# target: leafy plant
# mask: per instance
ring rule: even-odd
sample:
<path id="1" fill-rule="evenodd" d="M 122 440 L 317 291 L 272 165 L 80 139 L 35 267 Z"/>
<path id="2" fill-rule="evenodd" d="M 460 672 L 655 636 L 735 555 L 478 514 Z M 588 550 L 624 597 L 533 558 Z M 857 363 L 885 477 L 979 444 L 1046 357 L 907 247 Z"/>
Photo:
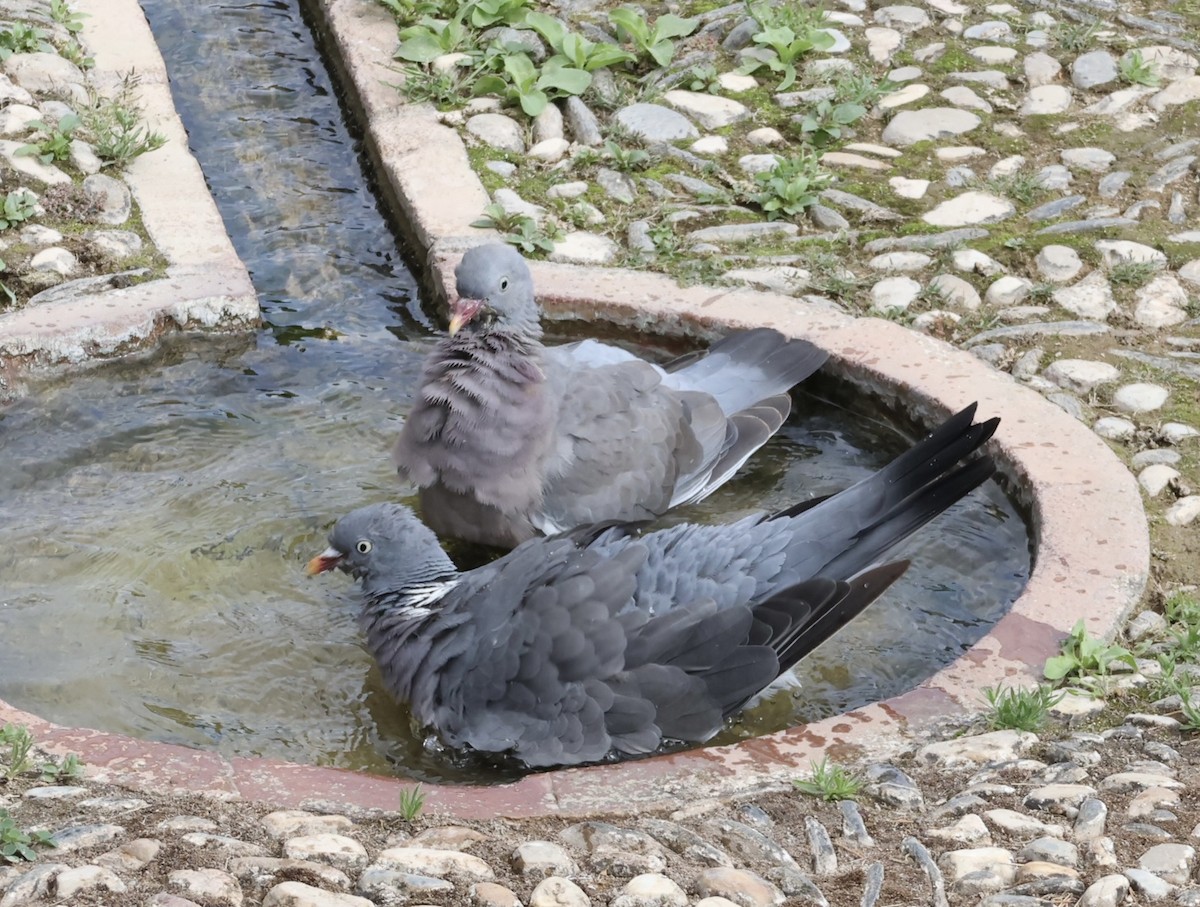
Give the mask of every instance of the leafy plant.
<path id="1" fill-rule="evenodd" d="M 861 104 L 852 102 L 834 103 L 828 100 L 821 100 L 812 110 L 801 119 L 801 133 L 805 140 L 816 146 L 821 147 L 841 138 L 843 130 L 866 115 L 868 109 Z"/>
<path id="2" fill-rule="evenodd" d="M 410 65 L 401 69 L 405 82 L 399 87 L 409 99 L 415 102 L 432 102 L 440 108 L 445 108 L 461 106 L 472 93 L 479 74 L 478 68 L 473 67 L 468 69 L 457 67 L 444 70 L 432 70 L 424 66 Z"/>
<path id="3" fill-rule="evenodd" d="M 886 78 L 878 83 L 868 74 L 858 72 L 843 75 L 834 82 L 834 100 L 839 103 L 851 103 L 861 105 L 868 108 L 885 95 L 895 90 L 897 85 Z"/>
<path id="4" fill-rule="evenodd" d="M 1112 663 L 1117 661 L 1136 669 L 1136 660 L 1130 651 L 1116 644 L 1108 644 L 1088 634 L 1081 618 L 1061 645 L 1061 654 L 1048 659 L 1044 668 L 1044 675 L 1048 680 L 1057 681 L 1073 676 L 1107 674 Z"/>
<path id="5" fill-rule="evenodd" d="M 614 169 L 623 172 L 631 172 L 644 169 L 650 164 L 652 159 L 650 153 L 643 149 L 637 148 L 626 148 L 609 139 L 605 144 L 605 155 Z"/>
<path id="6" fill-rule="evenodd" d="M 76 34 L 82 30 L 83 20 L 87 15 L 71 8 L 65 0 L 51 0 L 50 9 L 52 20 L 60 24 L 72 35 Z"/>
<path id="7" fill-rule="evenodd" d="M 10 724 L 6 724 L 0 731 L 0 746 L 7 749 L 4 769 L 6 778 L 11 780 L 26 772 L 31 771 L 34 767 L 30 754 L 33 746 L 33 738 L 28 729 L 23 726 Z"/>
<path id="8" fill-rule="evenodd" d="M 673 14 L 659 16 L 651 27 L 643 11 L 628 7 L 623 7 L 609 12 L 608 19 L 627 40 L 633 44 L 642 55 L 648 55 L 660 67 L 665 67 L 670 63 L 675 51 L 674 39 L 689 36 L 699 25 L 699 19 L 685 19 Z"/>
<path id="9" fill-rule="evenodd" d="M 561 235 L 554 229 L 544 230 L 532 216 L 506 211 L 500 204 L 492 203 L 485 208 L 481 218 L 473 222 L 470 226 L 494 229 L 501 232 L 505 241 L 520 248 L 526 254 L 554 251 L 554 240 Z"/>
<path id="10" fill-rule="evenodd" d="M 51 761 L 43 764 L 39 770 L 40 780 L 44 782 L 58 782 L 77 779 L 83 776 L 83 763 L 76 754 L 70 753 L 59 762 Z"/>
<path id="11" fill-rule="evenodd" d="M 9 863 L 17 863 L 23 861 L 33 861 L 37 859 L 37 853 L 32 849 L 36 846 L 54 847 L 53 841 L 49 833 L 44 831 L 27 832 L 18 826 L 7 810 L 0 808 L 0 858 Z"/>
<path id="12" fill-rule="evenodd" d="M 705 92 L 716 94 L 720 92 L 719 74 L 716 68 L 710 64 L 691 67 L 687 81 L 685 80 L 690 91 Z"/>
<path id="13" fill-rule="evenodd" d="M 796 77 L 796 61 L 804 55 L 813 51 L 825 51 L 834 45 L 835 38 L 821 27 L 824 21 L 824 13 L 821 9 L 813 13 L 800 9 L 800 4 L 784 4 L 779 7 L 762 3 L 750 7 L 751 13 L 762 28 L 752 39 L 759 46 L 758 55 L 748 60 L 738 71 L 744 74 L 750 74 L 767 65 L 773 72 L 782 73 L 784 77 L 775 89 L 782 92 L 794 84 Z"/>
<path id="14" fill-rule="evenodd" d="M 109 166 L 124 167 L 137 157 L 161 148 L 167 141 L 165 136 L 148 128 L 142 121 L 140 108 L 137 99 L 137 88 L 141 78 L 131 72 L 123 78 L 120 87 L 112 97 L 107 99 L 91 93 L 88 106 L 82 112 L 83 126 L 93 139 L 92 144 L 97 155 Z"/>
<path id="15" fill-rule="evenodd" d="M 1092 46 L 1101 27 L 1100 22 L 1080 23 L 1063 23 L 1056 25 L 1052 31 L 1052 35 L 1061 49 L 1065 51 L 1076 53 L 1086 50 Z"/>
<path id="16" fill-rule="evenodd" d="M 535 117 L 544 110 L 551 97 L 581 94 L 591 84 L 591 73 L 556 62 L 559 58 L 548 60 L 539 72 L 526 53 L 501 54 L 503 65 L 502 74 L 493 73 L 480 77 L 475 86 L 475 94 L 494 94 L 518 103 L 528 116 Z"/>
<path id="17" fill-rule="evenodd" d="M 15 53 L 54 52 L 54 48 L 47 40 L 48 36 L 46 32 L 40 29 L 18 21 L 0 31 L 0 61 L 5 61 Z"/>
<path id="18" fill-rule="evenodd" d="M 1191 690 L 1182 687 L 1179 692 L 1181 703 L 1180 711 L 1182 729 L 1186 731 L 1200 731 L 1200 704 L 1195 703 L 1191 697 Z"/>
<path id="19" fill-rule="evenodd" d="M 1052 707 L 1062 700 L 1065 692 L 1053 690 L 1049 685 L 1041 684 L 1033 690 L 1010 687 L 986 687 L 983 692 L 989 706 L 988 723 L 991 728 L 997 730 L 1011 729 L 1036 732 L 1043 726 Z"/>
<path id="20" fill-rule="evenodd" d="M 607 42 L 594 42 L 576 33 L 570 31 L 557 19 L 541 12 L 531 11 L 526 15 L 525 23 L 545 39 L 555 53 L 546 64 L 561 57 L 561 64 L 589 72 L 635 60 L 634 55 L 615 45 Z"/>
<path id="21" fill-rule="evenodd" d="M 1025 205 L 1030 204 L 1045 192 L 1040 176 L 1034 172 L 1021 169 L 1008 174 L 997 176 L 988 180 L 987 185 L 992 191 Z"/>
<path id="22" fill-rule="evenodd" d="M 1111 283 L 1118 285 L 1141 286 L 1153 277 L 1159 267 L 1154 261 L 1121 260 L 1112 266 L 1108 276 Z"/>
<path id="23" fill-rule="evenodd" d="M 477 28 L 486 28 L 498 24 L 517 25 L 523 22 L 528 11 L 528 0 L 471 0 L 468 7 L 471 24 Z"/>
<path id="24" fill-rule="evenodd" d="M 24 189 L 18 189 L 8 193 L 5 197 L 0 215 L 0 230 L 5 230 L 29 219 L 37 212 L 37 198 L 31 191 Z"/>
<path id="25" fill-rule="evenodd" d="M 14 154 L 21 155 L 37 156 L 43 164 L 49 165 L 57 161 L 69 159 L 71 143 L 74 134 L 82 122 L 79 116 L 73 113 L 68 113 L 60 118 L 56 124 L 52 126 L 41 120 L 32 121 L 30 125 L 35 128 L 40 136 L 39 140 L 20 146 Z"/>
<path id="26" fill-rule="evenodd" d="M 831 175 L 820 167 L 817 157 L 812 152 L 802 151 L 801 153 L 779 161 L 772 170 L 756 174 L 755 178 L 761 190 L 753 196 L 753 201 L 760 205 L 771 221 L 784 216 L 793 216 L 800 213 L 817 202 L 820 193 L 831 181 Z"/>
<path id="27" fill-rule="evenodd" d="M 794 787 L 801 792 L 812 796 L 816 796 L 828 802 L 854 799 L 860 792 L 864 782 L 859 776 L 846 768 L 829 762 L 827 758 L 823 758 L 818 762 L 811 763 L 812 773 L 809 780 L 793 780 Z"/>
<path id="28" fill-rule="evenodd" d="M 1123 56 L 1119 62 L 1119 74 L 1121 79 L 1127 83 L 1151 87 L 1156 87 L 1161 83 L 1155 65 L 1146 61 L 1139 49 L 1134 49 L 1128 54 Z"/>
<path id="29" fill-rule="evenodd" d="M 409 62 L 427 64 L 443 55 L 470 48 L 475 36 L 462 20 L 462 9 L 458 15 L 449 19 L 440 19 L 424 15 L 416 24 L 403 29 L 399 32 L 400 44 L 393 56 Z"/>
<path id="30" fill-rule="evenodd" d="M 407 822 L 413 822 L 422 812 L 425 800 L 425 795 L 419 783 L 412 787 L 402 790 L 399 796 L 400 813 Z"/>
<path id="31" fill-rule="evenodd" d="M 391 12 L 398 23 L 403 24 L 411 23 L 419 19 L 423 16 L 430 16 L 436 18 L 448 18 L 457 6 L 449 0 L 377 0 L 380 4 Z"/>

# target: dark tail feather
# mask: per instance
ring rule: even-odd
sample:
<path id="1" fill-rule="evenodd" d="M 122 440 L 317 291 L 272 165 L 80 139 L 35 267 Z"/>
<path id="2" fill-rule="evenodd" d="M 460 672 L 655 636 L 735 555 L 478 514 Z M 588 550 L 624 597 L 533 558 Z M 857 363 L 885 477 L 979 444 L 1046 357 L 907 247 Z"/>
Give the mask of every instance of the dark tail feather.
<path id="1" fill-rule="evenodd" d="M 825 571 L 835 576 L 853 574 L 873 563 L 892 547 L 910 535 L 957 502 L 991 477 L 995 471 L 994 463 L 990 457 L 983 456 L 973 460 L 917 491 L 893 507 L 875 523 L 860 530 L 851 546 L 828 562 Z"/>
<path id="2" fill-rule="evenodd" d="M 836 584 L 836 594 L 829 596 L 818 613 L 777 643 L 770 643 L 779 655 L 781 673 L 789 669 L 853 619 L 902 576 L 909 566 L 909 561 L 901 560 L 867 570 L 845 582 Z M 790 590 L 785 590 L 759 607 L 769 607 L 782 596 L 786 596 Z"/>

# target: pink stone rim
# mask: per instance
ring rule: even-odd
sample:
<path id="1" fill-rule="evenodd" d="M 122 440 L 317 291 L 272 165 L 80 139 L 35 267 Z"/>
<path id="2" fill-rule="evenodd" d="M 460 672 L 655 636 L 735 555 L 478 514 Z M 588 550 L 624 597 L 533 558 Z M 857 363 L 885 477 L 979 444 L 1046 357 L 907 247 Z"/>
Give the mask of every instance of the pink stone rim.
<path id="1" fill-rule="evenodd" d="M 445 817 L 476 818 L 633 813 L 692 799 L 783 786 L 826 753 L 834 759 L 883 758 L 911 746 L 921 733 L 977 712 L 984 685 L 1035 683 L 1044 660 L 1079 619 L 1095 634 L 1110 638 L 1140 599 L 1148 578 L 1150 540 L 1136 481 L 1107 446 L 1085 426 L 970 355 L 889 322 L 811 311 L 791 298 L 745 290 L 677 287 L 664 276 L 636 272 L 535 263 L 534 278 L 550 317 L 601 317 L 624 326 L 663 333 L 700 333 L 763 324 L 819 344 L 833 355 L 830 368 L 874 393 L 903 404 L 919 419 L 930 423 L 976 400 L 982 417 L 1000 416 L 1003 424 L 990 449 L 1031 512 L 1037 551 L 1031 579 L 1010 613 L 962 657 L 908 693 L 839 716 L 740 743 L 629 763 L 532 775 L 512 784 L 482 788 L 426 786 L 428 810 Z M 317 0 L 344 78 L 368 130 L 368 144 L 396 208 L 410 220 L 437 286 L 444 287 L 457 252 L 491 236 L 469 227 L 487 197 L 469 169 L 460 140 L 425 110 L 404 107 L 380 77 L 394 31 L 381 8 L 364 0 Z M 0 720 L 28 725 L 38 741 L 56 751 L 80 753 L 91 777 L 147 791 L 178 790 L 297 806 L 313 800 L 394 810 L 406 780 L 251 758 L 235 758 L 84 729 L 59 726 L 0 702 Z"/>

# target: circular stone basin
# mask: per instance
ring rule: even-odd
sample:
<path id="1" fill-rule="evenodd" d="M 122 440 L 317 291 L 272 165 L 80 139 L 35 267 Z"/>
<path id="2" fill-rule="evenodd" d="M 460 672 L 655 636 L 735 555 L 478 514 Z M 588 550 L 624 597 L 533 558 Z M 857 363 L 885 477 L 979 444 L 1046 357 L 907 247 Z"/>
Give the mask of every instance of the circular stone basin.
<path id="1" fill-rule="evenodd" d="M 903 744 L 915 730 L 976 708 L 983 686 L 1032 681 L 1061 638 L 1079 618 L 1097 635 L 1110 634 L 1141 593 L 1148 565 L 1148 547 L 1140 501 L 1128 472 L 1092 433 L 1035 395 L 968 355 L 887 322 L 805 312 L 792 301 L 753 292 L 678 287 L 658 276 L 537 264 L 533 277 L 552 316 L 603 317 L 628 327 L 703 334 L 764 323 L 819 343 L 834 355 L 827 370 L 928 425 L 975 399 L 981 416 L 1001 415 L 1002 423 L 992 448 L 1009 485 L 1030 511 L 1037 544 L 1031 578 L 1011 610 L 963 656 L 909 692 L 842 714 L 741 742 L 628 763 L 538 774 L 511 784 L 485 788 L 431 787 L 429 805 L 457 815 L 524 815 L 646 808 L 669 800 L 683 790 L 691 797 L 787 781 L 823 753 L 839 759 Z M 100 777 L 119 782 L 230 792 L 280 803 L 299 803 L 308 797 L 393 808 L 402 781 L 335 769 L 232 756 L 55 725 L 0 704 L 0 720 L 28 724 L 40 743 L 78 752 Z M 297 565 L 321 539 L 313 513 L 335 514 L 308 504 L 311 531 L 280 538 L 277 555 L 283 565 Z M 324 663 L 300 665 L 290 679 L 337 692 L 338 655 Z M 243 552 L 234 533 L 215 541 L 216 562 L 234 570 Z M 327 597 L 350 621 L 354 591 L 347 584 L 337 591 L 313 586 L 313 598 Z M 394 482 L 381 464 L 377 483 L 359 483 L 376 498 L 390 496 Z M 394 425 L 360 441 L 359 448 L 383 449 Z M 297 477 L 303 487 L 317 494 L 326 482 Z M 204 615 L 205 591 L 193 589 L 198 615 Z M 235 614 L 207 614 L 212 619 L 253 619 Z M 337 500 L 337 513 L 362 501 Z M 217 728 L 213 734 L 236 736 L 237 729 Z M 289 443 L 312 444 L 315 438 L 296 437 Z M 271 618 L 287 621 L 282 607 Z M 329 403 L 342 400 L 335 388 Z"/>

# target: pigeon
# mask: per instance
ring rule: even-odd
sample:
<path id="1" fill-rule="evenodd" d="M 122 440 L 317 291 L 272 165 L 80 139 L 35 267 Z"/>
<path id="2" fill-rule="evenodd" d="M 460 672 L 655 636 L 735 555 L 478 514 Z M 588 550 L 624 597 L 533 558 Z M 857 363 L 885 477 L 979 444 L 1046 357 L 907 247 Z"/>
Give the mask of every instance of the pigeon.
<path id="1" fill-rule="evenodd" d="M 632 758 L 711 739 L 743 705 L 862 611 L 908 568 L 907 560 L 879 563 L 889 550 L 994 474 L 992 459 L 974 453 L 993 434 L 999 419 L 975 424 L 973 404 L 875 474 L 836 494 L 803 502 L 773 515 L 755 514 L 726 525 L 681 524 L 640 535 L 618 524 L 528 540 L 486 566 L 459 573 L 431 530 L 401 503 L 362 506 L 336 521 L 327 548 L 307 564 L 310 575 L 338 568 L 360 579 L 363 595 L 359 624 L 386 686 L 421 729 L 430 729 L 454 752 L 483 754 L 490 760 L 535 769 Z"/>
<path id="2" fill-rule="evenodd" d="M 791 409 L 789 389 L 821 367 L 828 354 L 806 341 L 790 339 L 771 329 L 750 330 L 727 337 L 703 353 L 687 355 L 664 366 L 653 365 L 619 348 L 592 340 L 558 346 L 544 346 L 531 275 L 523 257 L 510 245 L 490 244 L 470 249 L 456 268 L 457 298 L 452 304 L 449 331 L 425 360 L 416 399 L 393 450 L 399 474 L 418 486 L 422 516 L 439 535 L 507 549 L 537 535 L 550 535 L 605 521 L 650 521 L 676 506 L 699 501 L 732 477 L 743 463 L 779 429 Z"/>

